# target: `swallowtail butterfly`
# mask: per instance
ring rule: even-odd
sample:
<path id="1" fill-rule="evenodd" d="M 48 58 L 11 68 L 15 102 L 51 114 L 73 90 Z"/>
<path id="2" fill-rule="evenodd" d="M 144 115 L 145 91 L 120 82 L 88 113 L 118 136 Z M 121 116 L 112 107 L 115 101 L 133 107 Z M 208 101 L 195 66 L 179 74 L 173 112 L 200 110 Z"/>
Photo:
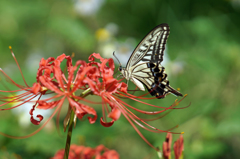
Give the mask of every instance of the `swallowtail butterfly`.
<path id="1" fill-rule="evenodd" d="M 131 55 L 127 63 L 126 68 L 122 68 L 121 63 L 119 69 L 122 74 L 126 80 L 131 80 L 140 90 L 145 91 L 144 85 L 152 96 L 156 96 L 158 98 L 164 98 L 166 94 L 171 93 L 177 96 L 182 96 L 182 94 L 173 88 L 169 85 L 169 81 L 167 79 L 167 75 L 165 72 L 165 68 L 160 64 L 163 60 L 163 56 L 167 39 L 169 35 L 170 31 L 168 24 L 164 23 L 157 26 L 148 33 L 142 40 L 135 49 Z"/>

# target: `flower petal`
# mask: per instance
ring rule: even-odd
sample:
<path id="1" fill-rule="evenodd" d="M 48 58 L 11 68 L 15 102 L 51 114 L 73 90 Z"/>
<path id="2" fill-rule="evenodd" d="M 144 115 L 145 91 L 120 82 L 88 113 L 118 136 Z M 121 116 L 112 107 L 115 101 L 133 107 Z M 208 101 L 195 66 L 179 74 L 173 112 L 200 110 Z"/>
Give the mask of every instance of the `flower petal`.
<path id="1" fill-rule="evenodd" d="M 41 87 L 39 83 L 34 83 L 31 89 L 31 92 L 35 94 L 39 93 L 41 89 Z"/>
<path id="2" fill-rule="evenodd" d="M 108 117 L 113 119 L 114 121 L 118 120 L 121 115 L 121 111 L 115 107 L 115 108 L 112 109 L 111 113 L 108 114 Z"/>
<path id="3" fill-rule="evenodd" d="M 43 120 L 43 116 L 42 115 L 38 115 L 36 116 L 39 120 L 39 121 L 35 119 L 34 118 L 31 114 L 31 116 L 30 121 L 35 125 L 39 125 L 42 120 Z"/>
<path id="4" fill-rule="evenodd" d="M 127 84 L 123 82 L 121 84 L 120 91 L 126 93 L 127 93 Z"/>
<path id="5" fill-rule="evenodd" d="M 40 109 L 51 109 L 56 107 L 59 102 L 60 101 L 45 102 L 47 101 L 40 100 L 39 99 L 37 108 Z"/>
<path id="6" fill-rule="evenodd" d="M 172 134 L 171 133 L 167 133 L 166 139 L 164 143 L 163 144 L 163 153 L 164 159 L 170 159 L 171 157 L 171 148 L 172 138 Z"/>
<path id="7" fill-rule="evenodd" d="M 88 106 L 75 101 L 72 99 L 68 97 L 68 102 L 69 100 L 70 105 L 73 109 L 75 112 L 75 113 L 79 119 L 82 119 L 84 115 L 89 114 L 95 116 L 93 117 L 88 117 L 89 123 L 95 123 L 96 119 L 97 119 L 97 115 L 96 111 L 92 108 Z"/>
<path id="8" fill-rule="evenodd" d="M 180 135 L 180 138 L 175 142 L 173 147 L 174 149 L 175 159 L 179 159 L 181 156 L 184 149 L 183 137 L 184 136 Z"/>
<path id="9" fill-rule="evenodd" d="M 114 124 L 114 120 L 113 120 L 110 122 L 105 122 L 103 121 L 103 117 L 101 117 L 100 121 L 101 125 L 103 125 L 105 127 L 109 127 L 113 125 Z"/>

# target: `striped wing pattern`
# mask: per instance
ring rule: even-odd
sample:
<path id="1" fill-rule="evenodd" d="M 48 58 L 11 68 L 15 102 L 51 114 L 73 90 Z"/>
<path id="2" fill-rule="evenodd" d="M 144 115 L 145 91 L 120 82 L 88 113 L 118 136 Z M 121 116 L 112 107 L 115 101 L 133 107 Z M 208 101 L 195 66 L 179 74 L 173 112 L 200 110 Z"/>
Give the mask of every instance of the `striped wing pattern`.
<path id="1" fill-rule="evenodd" d="M 152 96 L 156 96 L 158 98 L 164 98 L 167 94 L 171 93 L 177 96 L 182 96 L 182 94 L 170 86 L 168 81 L 166 71 L 165 73 L 165 68 L 159 64 L 158 65 L 153 63 L 143 63 L 139 64 L 135 67 L 134 68 L 132 72 L 132 77 L 133 79 L 137 79 L 139 81 L 147 88 L 149 92 Z M 134 82 L 135 84 L 137 83 L 135 82 Z"/>
<path id="2" fill-rule="evenodd" d="M 160 64 L 163 60 L 163 56 L 167 39 L 169 35 L 170 31 L 169 25 L 165 23 L 159 25 L 152 30 L 138 45 L 133 52 L 129 60 L 128 59 L 127 67 L 123 70 L 122 74 L 124 75 L 126 79 L 130 79 L 139 89 L 145 91 L 144 86 L 146 87 L 152 96 L 156 96 L 158 98 L 164 98 L 166 94 L 171 93 L 177 96 L 182 96 L 182 94 L 173 88 L 169 85 L 169 81 L 167 79 L 167 75 L 165 72 L 165 68 Z"/>
<path id="3" fill-rule="evenodd" d="M 168 25 L 169 24 L 163 23 L 165 24 L 161 24 L 156 27 L 148 34 L 145 37 L 138 45 L 133 52 L 129 60 L 128 61 L 126 68 L 127 69 L 140 62 L 152 62 L 161 63 L 163 60 L 163 54 L 165 49 L 165 45 L 169 34 L 170 33 L 170 29 Z"/>

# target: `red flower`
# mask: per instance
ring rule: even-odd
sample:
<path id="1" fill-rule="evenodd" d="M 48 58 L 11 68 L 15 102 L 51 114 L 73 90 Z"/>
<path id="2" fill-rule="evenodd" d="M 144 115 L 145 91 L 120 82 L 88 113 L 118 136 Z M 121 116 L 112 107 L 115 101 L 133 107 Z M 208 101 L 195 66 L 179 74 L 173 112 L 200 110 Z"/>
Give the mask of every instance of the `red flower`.
<path id="1" fill-rule="evenodd" d="M 182 153 L 184 149 L 183 137 L 181 134 L 180 137 L 174 144 L 173 149 L 174 147 L 175 159 L 180 159 L 180 158 L 182 155 Z"/>
<path id="2" fill-rule="evenodd" d="M 166 139 L 164 143 L 163 144 L 163 155 L 164 159 L 171 159 L 171 147 L 172 139 L 172 135 L 171 133 L 167 133 Z M 184 135 L 180 135 L 180 138 L 175 142 L 173 147 L 174 149 L 175 159 L 178 159 L 183 158 L 182 153 L 184 149 L 183 136 Z"/>
<path id="3" fill-rule="evenodd" d="M 105 147 L 104 145 L 100 145 L 95 148 L 87 147 L 83 146 L 79 146 L 72 144 L 74 145 L 71 145 L 68 159 L 93 159 L 91 158 L 99 159 L 118 159 L 120 158 L 118 153 L 114 150 L 110 150 Z M 64 150 L 62 149 L 63 150 L 59 150 L 52 159 L 63 159 L 64 157 Z"/>
<path id="4" fill-rule="evenodd" d="M 79 100 L 84 100 L 84 99 L 74 94 L 77 90 L 86 88 L 86 79 L 88 79 L 87 74 L 96 74 L 96 68 L 91 66 L 87 66 L 84 61 L 77 61 L 75 66 L 72 65 L 72 61 L 71 57 L 64 54 L 60 56 L 56 58 L 58 59 L 50 58 L 46 60 L 43 59 L 41 60 L 37 75 L 37 81 L 41 86 L 46 88 L 57 94 L 52 98 L 57 98 L 62 97 L 59 99 L 49 103 L 45 100 L 38 100 L 38 109 L 49 109 L 53 108 L 57 106 L 61 108 L 63 102 L 66 98 L 68 100 L 69 104 L 74 112 L 80 120 L 84 115 L 89 114 L 93 115 L 93 117 L 88 117 L 89 122 L 92 123 L 96 122 L 97 116 L 96 111 L 92 108 L 79 102 Z M 68 76 L 66 77 L 60 66 L 64 59 L 66 59 L 67 70 Z"/>
<path id="5" fill-rule="evenodd" d="M 84 99 L 75 95 L 75 92 L 80 89 L 84 89 L 87 83 L 85 82 L 86 74 L 91 71 L 91 74 L 93 74 L 97 71 L 95 67 L 85 65 L 87 64 L 83 61 L 77 61 L 75 66 L 72 65 L 71 57 L 63 54 L 55 59 L 51 57 L 46 60 L 42 59 L 40 62 L 38 71 L 37 76 L 37 83 L 34 83 L 32 87 L 29 87 L 25 81 L 26 86 L 22 86 L 16 83 L 1 69 L 0 70 L 10 82 L 19 88 L 19 90 L 13 91 L 0 91 L 10 93 L 24 91 L 26 92 L 24 93 L 10 97 L 1 95 L 0 101 L 6 102 L 0 106 L 3 106 L 12 103 L 21 102 L 21 103 L 11 108 L 1 109 L 6 110 L 15 108 L 27 102 L 35 102 L 32 109 L 30 111 L 31 118 L 30 119 L 33 124 L 38 125 L 43 120 L 43 116 L 39 114 L 40 115 L 35 116 L 40 120 L 35 120 L 33 116 L 33 112 L 37 106 L 38 109 L 51 109 L 57 107 L 57 108 L 51 117 L 53 117 L 57 111 L 61 109 L 64 100 L 67 99 L 70 105 L 79 119 L 81 119 L 84 115 L 89 114 L 93 115 L 93 117 L 88 117 L 90 123 L 94 123 L 96 121 L 97 117 L 96 111 L 92 108 L 79 102 L 79 101 Z M 68 76 L 66 77 L 60 66 L 64 59 L 66 59 L 67 70 Z M 50 98 L 43 100 L 40 99 L 47 91 L 50 93 L 56 93 L 56 95 Z M 38 101 L 32 101 L 35 97 L 40 95 Z M 53 103 L 48 101 L 54 99 Z M 13 56 L 17 64 L 18 64 L 14 56 Z M 81 66 L 78 68 L 79 64 Z"/>
<path id="6" fill-rule="evenodd" d="M 172 134 L 171 133 L 167 133 L 166 139 L 164 143 L 163 144 L 163 155 L 164 159 L 170 159 L 171 157 L 171 148 L 172 138 Z"/>

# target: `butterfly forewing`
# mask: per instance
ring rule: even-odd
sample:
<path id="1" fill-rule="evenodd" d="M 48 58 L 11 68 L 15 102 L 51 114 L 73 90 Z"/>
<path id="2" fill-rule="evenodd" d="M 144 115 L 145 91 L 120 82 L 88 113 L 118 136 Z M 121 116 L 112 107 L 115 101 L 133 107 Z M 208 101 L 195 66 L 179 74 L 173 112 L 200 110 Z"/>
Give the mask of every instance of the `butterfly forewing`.
<path id="1" fill-rule="evenodd" d="M 127 69 L 132 66 L 137 64 L 139 62 L 159 62 L 163 61 L 163 54 L 165 49 L 165 45 L 170 31 L 168 24 L 164 23 L 165 24 L 161 24 L 156 27 L 151 31 L 145 37 L 138 45 L 133 52 L 129 60 L 128 61 L 126 68 Z"/>

